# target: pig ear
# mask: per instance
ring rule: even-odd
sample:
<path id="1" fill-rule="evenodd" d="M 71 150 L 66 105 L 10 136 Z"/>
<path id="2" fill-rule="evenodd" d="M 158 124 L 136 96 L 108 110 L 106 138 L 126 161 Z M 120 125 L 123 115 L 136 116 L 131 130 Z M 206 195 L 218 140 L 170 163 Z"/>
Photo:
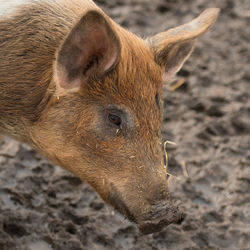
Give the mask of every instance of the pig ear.
<path id="1" fill-rule="evenodd" d="M 115 67 L 119 60 L 120 54 L 120 42 L 107 20 L 102 14 L 96 11 L 89 11 L 80 20 L 71 31 L 59 50 L 56 61 L 55 66 L 57 84 L 64 89 L 76 91 L 80 88 L 83 83 L 88 81 L 92 77 L 102 78 Z"/>
<path id="2" fill-rule="evenodd" d="M 157 63 L 165 67 L 165 80 L 172 77 L 179 71 L 183 64 L 187 59 L 190 55 L 194 47 L 197 37 L 201 35 L 209 28 L 210 28 L 215 21 L 219 13 L 219 9 L 215 8 L 211 8 L 206 10 L 199 16 L 195 19 L 188 23 L 169 30 L 165 32 L 160 33 L 149 39 L 150 44 L 153 49 L 155 55 L 155 59 Z"/>

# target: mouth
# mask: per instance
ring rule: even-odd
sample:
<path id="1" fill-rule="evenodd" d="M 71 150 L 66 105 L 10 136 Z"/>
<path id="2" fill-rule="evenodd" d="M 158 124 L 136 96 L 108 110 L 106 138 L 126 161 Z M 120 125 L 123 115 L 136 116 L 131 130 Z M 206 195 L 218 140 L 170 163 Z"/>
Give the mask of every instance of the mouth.
<path id="1" fill-rule="evenodd" d="M 111 205 L 121 214 L 127 219 L 132 222 L 135 223 L 136 223 L 136 219 L 134 215 L 131 213 L 126 204 L 122 198 L 119 194 L 115 187 L 112 184 L 112 189 L 113 191 L 111 196 L 109 196 L 108 200 Z"/>

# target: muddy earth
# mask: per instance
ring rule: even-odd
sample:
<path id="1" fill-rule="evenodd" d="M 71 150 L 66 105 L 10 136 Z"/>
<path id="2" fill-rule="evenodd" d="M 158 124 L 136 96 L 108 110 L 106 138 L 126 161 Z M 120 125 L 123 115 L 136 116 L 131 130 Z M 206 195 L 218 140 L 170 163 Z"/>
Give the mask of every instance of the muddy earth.
<path id="1" fill-rule="evenodd" d="M 196 249 L 250 249 L 250 0 L 244 0 L 180 0 L 176 1 L 168 0 L 98 0 L 97 3 L 103 7 L 107 13 L 123 26 L 143 36 L 148 36 L 191 20 L 207 7 L 221 7 L 221 13 L 214 27 L 198 41 L 195 51 L 178 75 L 178 80 L 185 81 L 181 86 L 173 91 L 176 86 L 164 85 L 164 110 L 163 133 L 164 140 L 174 141 L 178 146 L 168 146 L 169 166 L 168 171 L 177 178 L 171 178 L 171 189 L 173 198 L 177 200 L 186 215 L 182 223 L 170 225 L 161 232 L 146 236 L 139 233 L 137 228 L 114 211 L 102 201 L 94 190 L 74 176 L 49 162 L 30 148 L 6 137 L 1 144 L 0 155 L 0 250 L 74 250 L 129 249 L 148 250 L 169 249 L 173 250 Z"/>

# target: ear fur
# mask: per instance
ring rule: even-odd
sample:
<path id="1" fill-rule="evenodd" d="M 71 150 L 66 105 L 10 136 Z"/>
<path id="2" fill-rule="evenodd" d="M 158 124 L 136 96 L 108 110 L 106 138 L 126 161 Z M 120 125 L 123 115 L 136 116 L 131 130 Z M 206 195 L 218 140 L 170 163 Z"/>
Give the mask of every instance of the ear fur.
<path id="1" fill-rule="evenodd" d="M 60 88 L 71 91 L 77 91 L 83 83 L 88 81 L 91 77 L 95 77 L 99 78 L 103 77 L 117 65 L 120 57 L 120 41 L 119 39 L 104 16 L 101 12 L 91 10 L 84 15 L 71 31 L 59 49 L 56 60 L 55 67 L 56 80 Z"/>
<path id="2" fill-rule="evenodd" d="M 158 34 L 149 39 L 150 46 L 153 50 L 155 55 L 155 59 L 157 63 L 165 67 L 165 79 L 173 77 L 180 69 L 192 52 L 197 38 L 205 32 L 212 26 L 216 19 L 220 10 L 216 8 L 210 8 L 201 13 L 197 18 L 188 23 Z"/>

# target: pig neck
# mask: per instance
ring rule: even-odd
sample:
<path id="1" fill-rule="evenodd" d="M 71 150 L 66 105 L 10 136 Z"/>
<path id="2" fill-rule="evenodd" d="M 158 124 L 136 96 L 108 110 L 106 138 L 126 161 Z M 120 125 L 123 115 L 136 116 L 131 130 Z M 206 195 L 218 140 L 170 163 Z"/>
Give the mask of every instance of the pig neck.
<path id="1" fill-rule="evenodd" d="M 25 142 L 30 143 L 29 132 L 28 134 L 29 127 L 37 122 L 55 90 L 55 84 L 53 81 L 53 63 L 55 60 L 56 51 L 73 26 L 87 10 L 93 9 L 97 9 L 101 11 L 93 2 L 88 0 L 82 1 L 72 0 L 74 1 L 48 1 L 36 2 L 22 7 L 16 12 L 9 17 L 1 17 L 0 24 L 0 134 L 3 133 L 13 137 L 18 140 Z"/>

